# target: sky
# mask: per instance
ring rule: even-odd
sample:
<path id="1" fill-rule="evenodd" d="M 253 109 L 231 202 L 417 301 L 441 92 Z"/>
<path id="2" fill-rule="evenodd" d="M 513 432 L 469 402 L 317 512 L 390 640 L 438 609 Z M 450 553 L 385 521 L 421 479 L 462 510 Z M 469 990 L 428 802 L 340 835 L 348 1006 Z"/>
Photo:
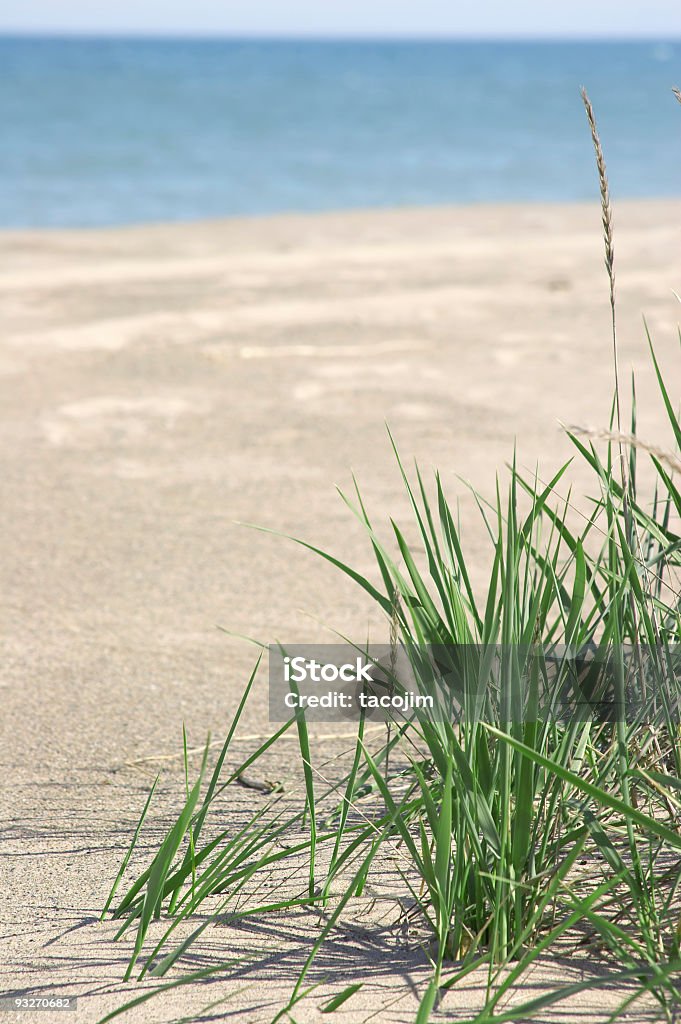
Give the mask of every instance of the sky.
<path id="1" fill-rule="evenodd" d="M 108 33 L 239 35 L 386 36 L 555 36 L 562 37 L 617 36 L 681 37 L 681 3 L 676 0 L 478 0 L 477 4 L 466 0 L 245 0 L 52 0 L 24 0 L 16 4 L 5 3 L 0 13 L 0 31 L 11 32 Z"/>

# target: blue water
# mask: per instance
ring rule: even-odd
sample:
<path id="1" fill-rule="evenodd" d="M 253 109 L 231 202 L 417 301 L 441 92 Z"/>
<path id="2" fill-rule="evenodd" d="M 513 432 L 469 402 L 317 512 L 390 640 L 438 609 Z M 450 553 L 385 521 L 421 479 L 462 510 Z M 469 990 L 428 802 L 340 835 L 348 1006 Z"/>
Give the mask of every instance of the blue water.
<path id="1" fill-rule="evenodd" d="M 596 195 L 595 171 L 578 88 L 585 83 L 596 107 L 615 196 L 681 195 L 681 108 L 669 90 L 681 82 L 681 42 L 591 43 L 444 43 L 1 39 L 0 45 L 0 226 L 94 225 L 290 211 L 447 202 L 585 199 Z"/>

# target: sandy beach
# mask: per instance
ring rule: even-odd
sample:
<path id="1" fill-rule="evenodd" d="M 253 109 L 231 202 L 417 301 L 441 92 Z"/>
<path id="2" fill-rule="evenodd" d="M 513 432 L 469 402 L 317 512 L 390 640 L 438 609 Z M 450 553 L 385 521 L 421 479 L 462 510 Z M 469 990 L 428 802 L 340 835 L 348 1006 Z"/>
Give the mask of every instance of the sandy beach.
<path id="1" fill-rule="evenodd" d="M 77 1022 L 91 1024 L 138 991 L 122 983 L 127 947 L 113 944 L 114 925 L 96 923 L 154 775 L 164 772 L 147 837 L 149 850 L 171 818 L 183 786 L 180 759 L 183 722 L 193 746 L 223 736 L 255 658 L 254 648 L 216 627 L 264 640 L 315 641 L 337 631 L 385 642 L 385 627 L 357 589 L 304 549 L 239 524 L 254 523 L 305 539 L 370 572 L 372 552 L 334 488 L 349 489 L 354 472 L 377 522 L 409 514 L 386 432 L 387 423 L 405 460 L 416 457 L 426 474 L 438 467 L 452 501 L 457 497 L 478 584 L 483 583 L 490 552 L 473 498 L 463 480 L 489 495 L 517 443 L 518 463 L 546 480 L 572 450 L 558 422 L 601 428 L 608 423 L 613 384 L 608 294 L 597 204 L 489 206 L 344 213 L 82 231 L 1 232 L 3 330 L 0 345 L 2 504 L 2 765 L 3 847 L 0 862 L 0 992 L 78 996 Z M 617 203 L 615 213 L 620 362 L 624 382 L 636 371 L 640 437 L 671 448 L 667 422 L 651 370 L 643 314 L 677 401 L 681 272 L 681 199 Z M 242 989 L 217 1012 L 245 1021 L 268 1021 L 293 981 L 287 967 L 309 944 L 309 924 L 280 935 L 245 929 L 239 941 L 274 948 L 260 968 L 239 981 L 179 989 L 128 1014 L 131 1021 L 195 1020 L 202 1006 Z M 349 1002 L 340 1020 L 413 1020 L 424 965 L 416 958 L 389 961 L 376 945 L 353 936 L 336 951 L 341 968 L 323 991 L 365 980 L 361 1018 Z M 244 755 L 269 729 L 264 671 L 245 717 L 237 747 Z M 196 969 L 225 953 L 217 933 L 197 957 Z M 445 1007 L 452 1014 L 476 1003 L 475 982 Z M 260 797 L 234 786 L 234 815 Z M 295 1015 L 299 1022 L 319 1019 L 313 997 Z M 573 1020 L 597 1009 L 592 998 L 571 1010 Z M 549 983 L 549 967 L 538 969 L 534 984 Z M 231 933 L 224 941 L 233 956 L 240 944 Z"/>

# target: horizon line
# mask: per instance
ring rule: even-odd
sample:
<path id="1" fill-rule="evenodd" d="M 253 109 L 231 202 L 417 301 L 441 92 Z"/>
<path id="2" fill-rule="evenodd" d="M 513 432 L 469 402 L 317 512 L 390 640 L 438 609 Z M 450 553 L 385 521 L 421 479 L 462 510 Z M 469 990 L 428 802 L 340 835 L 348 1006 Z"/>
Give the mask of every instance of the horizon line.
<path id="1" fill-rule="evenodd" d="M 598 33 L 580 34 L 518 33 L 497 35 L 474 33 L 397 32 L 389 33 L 348 31 L 343 33 L 289 32 L 231 32 L 227 30 L 212 31 L 208 30 L 114 29 L 5 28 L 0 25 L 0 39 L 95 40 L 233 42 L 297 42 L 324 43 L 363 42 L 408 43 L 412 42 L 435 43 L 466 42 L 477 43 L 579 43 L 620 42 L 681 43 L 681 30 L 669 34 L 642 32 Z"/>

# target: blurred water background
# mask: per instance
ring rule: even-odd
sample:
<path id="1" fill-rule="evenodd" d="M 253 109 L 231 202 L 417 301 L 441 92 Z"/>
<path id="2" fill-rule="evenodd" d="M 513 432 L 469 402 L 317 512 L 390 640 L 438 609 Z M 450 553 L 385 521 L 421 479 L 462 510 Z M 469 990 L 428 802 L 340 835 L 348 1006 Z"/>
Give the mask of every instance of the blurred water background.
<path id="1" fill-rule="evenodd" d="M 576 200 L 596 197 L 597 185 L 578 87 L 586 85 L 596 106 L 615 196 L 633 197 L 681 194 L 681 109 L 670 90 L 681 83 L 681 42 L 358 42 L 4 38 L 0 38 L 0 226 L 81 226 L 195 219 L 237 214 L 487 201 Z"/>

